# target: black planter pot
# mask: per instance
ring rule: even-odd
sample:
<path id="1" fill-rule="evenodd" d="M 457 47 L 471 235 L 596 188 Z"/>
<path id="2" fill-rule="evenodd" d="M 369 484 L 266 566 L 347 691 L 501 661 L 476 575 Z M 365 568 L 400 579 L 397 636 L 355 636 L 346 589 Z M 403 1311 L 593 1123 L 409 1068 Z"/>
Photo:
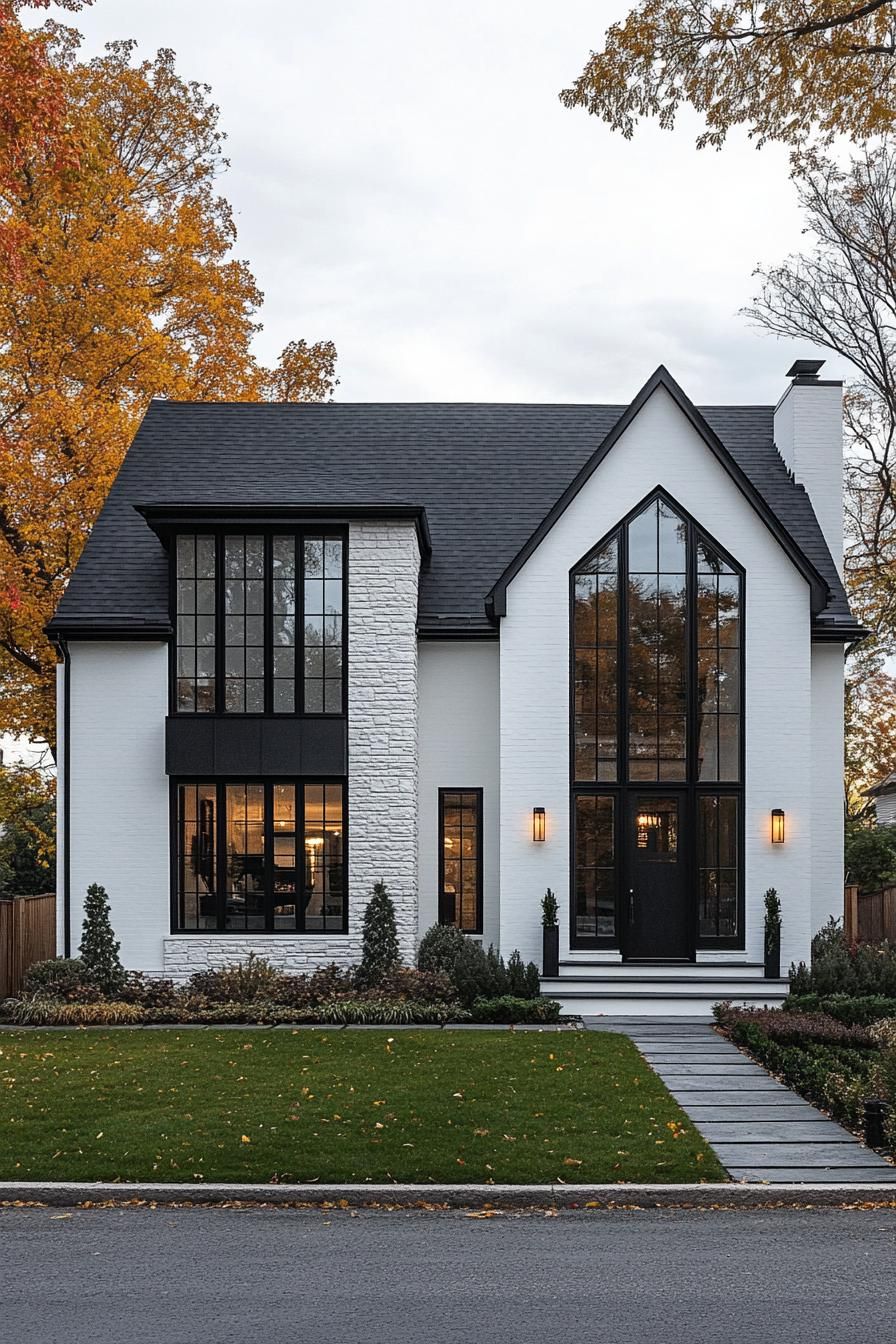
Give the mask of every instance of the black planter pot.
<path id="1" fill-rule="evenodd" d="M 559 973 L 559 926 L 543 926 L 543 955 L 542 959 L 543 971 L 543 977 L 557 977 Z"/>
<path id="2" fill-rule="evenodd" d="M 780 930 L 773 933 L 766 932 L 765 942 L 764 973 L 766 978 L 780 978 Z"/>

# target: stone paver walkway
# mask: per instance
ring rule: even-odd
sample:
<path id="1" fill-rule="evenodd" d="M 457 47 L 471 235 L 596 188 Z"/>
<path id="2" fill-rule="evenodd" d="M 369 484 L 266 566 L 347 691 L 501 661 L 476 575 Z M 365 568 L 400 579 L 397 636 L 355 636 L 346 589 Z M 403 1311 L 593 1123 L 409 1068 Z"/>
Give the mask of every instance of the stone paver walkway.
<path id="1" fill-rule="evenodd" d="M 584 1017 L 587 1029 L 619 1032 L 628 1035 L 711 1146 L 734 1180 L 748 1183 L 781 1182 L 896 1183 L 896 1166 L 861 1144 L 857 1138 L 780 1083 L 721 1036 L 705 1020 L 674 1017 L 664 1019 L 603 1017 Z"/>

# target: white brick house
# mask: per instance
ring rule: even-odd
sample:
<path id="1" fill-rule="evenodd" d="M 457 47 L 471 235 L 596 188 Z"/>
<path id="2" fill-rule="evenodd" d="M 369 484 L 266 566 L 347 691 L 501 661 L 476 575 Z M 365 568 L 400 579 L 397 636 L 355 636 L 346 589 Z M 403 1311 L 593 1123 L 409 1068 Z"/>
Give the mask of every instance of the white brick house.
<path id="1" fill-rule="evenodd" d="M 547 987 L 569 1004 L 655 1009 L 657 996 L 687 1007 L 718 996 L 775 997 L 762 975 L 763 892 L 775 886 L 783 904 L 782 964 L 806 956 L 812 932 L 842 905 L 842 647 L 861 636 L 842 589 L 841 385 L 818 379 L 818 363 L 800 362 L 778 406 L 695 407 L 662 368 L 628 406 L 151 404 L 49 631 L 59 647 L 60 819 L 59 952 L 77 945 L 87 884 L 105 884 L 126 965 L 176 977 L 256 951 L 294 969 L 358 959 L 361 918 L 373 881 L 384 879 L 396 903 L 403 953 L 411 960 L 419 934 L 438 919 L 457 922 L 470 936 L 541 959 L 540 900 L 548 886 L 560 900 L 561 978 Z"/>

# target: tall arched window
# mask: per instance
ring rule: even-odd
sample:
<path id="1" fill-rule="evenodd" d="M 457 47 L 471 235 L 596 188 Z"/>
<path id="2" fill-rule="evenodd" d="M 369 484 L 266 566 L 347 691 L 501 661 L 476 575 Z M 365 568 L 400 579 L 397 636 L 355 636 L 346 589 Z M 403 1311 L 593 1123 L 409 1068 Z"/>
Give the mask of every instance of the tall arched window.
<path id="1" fill-rule="evenodd" d="M 614 946 L 631 958 L 688 958 L 698 946 L 738 946 L 743 936 L 740 910 L 743 731 L 742 571 L 673 501 L 658 491 L 578 564 L 572 574 L 573 710 L 572 716 L 573 856 L 572 945 Z"/>

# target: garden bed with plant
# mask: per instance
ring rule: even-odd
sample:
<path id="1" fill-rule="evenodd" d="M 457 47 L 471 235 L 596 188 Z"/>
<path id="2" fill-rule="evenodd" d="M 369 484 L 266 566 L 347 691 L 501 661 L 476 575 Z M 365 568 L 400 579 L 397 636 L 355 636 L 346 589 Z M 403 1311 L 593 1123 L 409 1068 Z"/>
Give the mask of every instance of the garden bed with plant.
<path id="1" fill-rule="evenodd" d="M 503 1031 L 334 1031 L 298 1028 L 251 1031 L 232 1030 L 0 1031 L 0 1179 L 291 1182 L 719 1182 L 726 1177 L 714 1154 L 627 1038 L 606 1032 L 514 1033 Z"/>
<path id="2" fill-rule="evenodd" d="M 812 963 L 790 968 L 790 993 L 780 1009 L 744 1009 L 725 1004 L 717 1005 L 714 1013 L 721 1030 L 799 1094 L 857 1133 L 863 1133 L 865 1104 L 869 1101 L 882 1102 L 884 1143 L 896 1151 L 896 948 L 886 945 L 849 945 L 833 919 L 813 940 Z"/>
<path id="3" fill-rule="evenodd" d="M 102 887 L 89 888 L 80 957 L 39 962 L 27 971 L 21 994 L 0 1006 L 0 1019 L 13 1025 L 52 1026 L 201 1024 L 442 1025 L 450 1023 L 549 1024 L 559 1021 L 559 1003 L 541 997 L 538 968 L 514 951 L 506 961 L 491 948 L 487 950 L 451 926 L 433 926 L 420 942 L 416 968 L 400 964 L 393 904 L 383 884 L 377 885 L 365 911 L 361 961 L 350 969 L 333 964 L 307 974 L 290 974 L 251 954 L 246 961 L 195 973 L 186 984 L 123 969 L 109 919 L 108 899 Z"/>

